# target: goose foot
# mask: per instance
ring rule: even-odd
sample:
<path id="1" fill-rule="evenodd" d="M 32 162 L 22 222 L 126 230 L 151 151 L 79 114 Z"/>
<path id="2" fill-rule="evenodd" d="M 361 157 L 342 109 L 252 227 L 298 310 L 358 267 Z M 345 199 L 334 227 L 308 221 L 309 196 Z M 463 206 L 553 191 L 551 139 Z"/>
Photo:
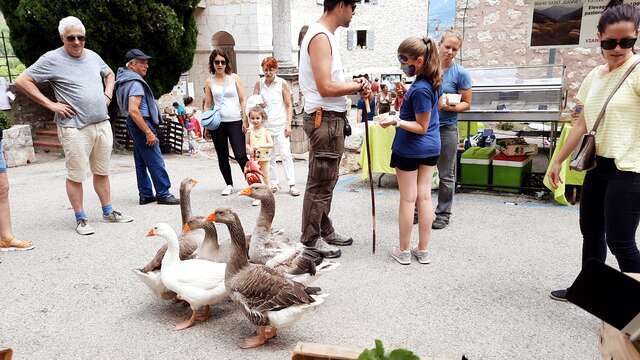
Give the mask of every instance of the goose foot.
<path id="1" fill-rule="evenodd" d="M 192 313 L 191 317 L 187 320 L 176 325 L 175 330 L 177 331 L 185 329 L 190 327 L 195 323 L 196 315 L 196 311 L 192 311 Z"/>
<path id="2" fill-rule="evenodd" d="M 258 327 L 256 336 L 250 337 L 251 338 L 246 338 L 241 346 L 241 348 L 245 349 L 258 347 L 266 343 L 266 341 L 272 338 L 277 336 L 277 328 L 270 326 L 265 326 L 261 327 Z"/>
<path id="3" fill-rule="evenodd" d="M 196 313 L 195 318 L 196 321 L 204 321 L 208 320 L 210 316 L 209 307 L 210 306 L 206 305 L 202 308 L 198 309 L 195 313 Z"/>

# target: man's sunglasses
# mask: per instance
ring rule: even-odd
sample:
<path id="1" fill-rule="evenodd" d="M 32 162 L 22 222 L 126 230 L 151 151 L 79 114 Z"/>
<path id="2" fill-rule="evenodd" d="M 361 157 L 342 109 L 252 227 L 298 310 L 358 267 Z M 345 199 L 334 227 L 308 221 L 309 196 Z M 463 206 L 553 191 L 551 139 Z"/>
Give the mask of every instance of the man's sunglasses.
<path id="1" fill-rule="evenodd" d="M 615 49 L 618 45 L 623 49 L 627 49 L 632 48 L 635 44 L 637 40 L 637 38 L 625 38 L 618 40 L 614 39 L 610 39 L 601 41 L 601 48 L 607 50 L 611 50 Z"/>
<path id="2" fill-rule="evenodd" d="M 85 37 L 84 35 L 70 35 L 65 37 L 67 41 L 71 42 L 75 42 L 77 40 L 81 42 L 84 42 L 86 38 Z"/>
<path id="3" fill-rule="evenodd" d="M 226 65 L 226 61 L 224 60 L 214 60 L 214 64 L 217 65 Z"/>

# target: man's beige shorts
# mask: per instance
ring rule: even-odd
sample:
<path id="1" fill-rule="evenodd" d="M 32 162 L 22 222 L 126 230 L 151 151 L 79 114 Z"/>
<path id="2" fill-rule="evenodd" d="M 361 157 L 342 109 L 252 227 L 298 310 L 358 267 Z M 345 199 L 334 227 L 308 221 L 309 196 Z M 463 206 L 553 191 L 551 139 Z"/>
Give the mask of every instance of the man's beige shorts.
<path id="1" fill-rule="evenodd" d="M 112 151 L 113 137 L 110 121 L 107 120 L 89 125 L 81 129 L 73 128 L 57 127 L 58 136 L 64 150 L 66 167 L 68 172 L 67 178 L 72 181 L 77 182 L 82 182 L 89 176 L 89 169 L 93 175 L 109 175 L 109 165 Z"/>

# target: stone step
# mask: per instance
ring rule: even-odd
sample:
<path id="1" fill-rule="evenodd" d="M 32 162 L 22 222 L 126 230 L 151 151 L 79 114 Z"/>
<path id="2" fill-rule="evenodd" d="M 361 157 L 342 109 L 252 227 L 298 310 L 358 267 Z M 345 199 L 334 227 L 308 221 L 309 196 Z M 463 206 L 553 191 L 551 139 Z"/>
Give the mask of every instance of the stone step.
<path id="1" fill-rule="evenodd" d="M 35 133 L 37 137 L 58 137 L 58 133 L 56 129 L 44 129 L 40 130 L 37 130 L 36 133 Z"/>
<path id="2" fill-rule="evenodd" d="M 52 152 L 50 151 L 62 153 L 63 151 L 62 145 L 57 141 L 51 141 L 37 140 L 33 142 L 33 145 L 36 150 L 47 152 Z"/>

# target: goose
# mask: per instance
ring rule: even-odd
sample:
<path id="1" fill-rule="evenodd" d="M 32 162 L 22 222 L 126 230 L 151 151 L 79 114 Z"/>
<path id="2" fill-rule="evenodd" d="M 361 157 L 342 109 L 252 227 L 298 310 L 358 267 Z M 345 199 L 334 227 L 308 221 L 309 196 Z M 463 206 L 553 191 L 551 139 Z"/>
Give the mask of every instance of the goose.
<path id="1" fill-rule="evenodd" d="M 159 236 L 167 240 L 167 251 L 162 260 L 161 273 L 161 281 L 168 289 L 176 293 L 176 298 L 188 302 L 192 310 L 192 314 L 190 318 L 176 325 L 175 330 L 182 330 L 192 326 L 195 322 L 198 309 L 221 302 L 228 297 L 224 282 L 225 278 L 226 264 L 197 259 L 181 260 L 179 256 L 179 245 L 178 238 L 174 230 L 167 223 L 158 223 L 148 231 L 147 236 Z M 204 318 L 208 318 L 208 310 Z"/>
<path id="2" fill-rule="evenodd" d="M 264 234 L 271 234 L 271 225 L 275 212 L 275 199 L 270 189 L 265 184 L 253 184 L 239 193 L 261 201 L 261 211 L 251 238 L 252 240 L 249 246 L 249 258 L 252 263 L 268 265 L 296 281 L 309 285 L 323 273 L 334 270 L 341 264 L 325 260 L 322 254 L 314 248 L 305 246 L 298 242 L 294 246 L 272 240 Z"/>
<path id="3" fill-rule="evenodd" d="M 179 254 L 181 259 L 184 260 L 193 258 L 198 247 L 198 237 L 196 233 L 190 233 L 186 226 L 191 215 L 191 204 L 190 197 L 191 191 L 198 181 L 192 178 L 186 178 L 182 180 L 180 187 L 180 203 L 183 232 L 179 240 L 180 251 Z M 160 272 L 161 264 L 167 250 L 167 246 L 165 243 L 156 253 L 153 259 L 141 269 L 132 269 L 133 273 L 148 287 L 152 294 L 159 298 L 166 300 L 170 300 L 175 299 L 175 294 L 165 287 L 160 278 Z"/>
<path id="4" fill-rule="evenodd" d="M 227 262 L 230 255 L 230 246 L 226 244 L 222 246 L 219 244 L 217 230 L 214 222 L 208 221 L 202 216 L 193 216 L 188 221 L 184 228 L 185 233 L 198 229 L 203 229 L 205 234 L 203 239 L 197 250 L 197 254 L 196 258 L 216 262 Z"/>
<path id="5" fill-rule="evenodd" d="M 241 346 L 243 348 L 251 348 L 263 345 L 268 340 L 277 335 L 277 329 L 281 329 L 293 324 L 305 314 L 315 309 L 324 302 L 328 294 L 319 294 L 319 288 L 311 288 L 287 278 L 279 272 L 267 266 L 249 263 L 246 248 L 246 239 L 239 219 L 236 213 L 229 209 L 217 209 L 212 213 L 208 215 L 207 220 L 226 224 L 229 230 L 233 246 L 232 254 L 225 271 L 225 285 L 231 299 L 238 304 L 245 315 L 258 328 L 255 336 L 245 339 Z"/>
<path id="6" fill-rule="evenodd" d="M 249 246 L 249 257 L 253 263 L 264 264 L 276 254 L 282 252 L 282 249 L 291 249 L 290 241 L 279 231 L 275 233 L 272 230 L 272 224 L 275 214 L 275 199 L 270 189 L 265 184 L 257 183 L 242 190 L 239 195 L 247 196 L 261 201 L 260 213 L 253 231 L 251 235 L 251 242 Z"/>

